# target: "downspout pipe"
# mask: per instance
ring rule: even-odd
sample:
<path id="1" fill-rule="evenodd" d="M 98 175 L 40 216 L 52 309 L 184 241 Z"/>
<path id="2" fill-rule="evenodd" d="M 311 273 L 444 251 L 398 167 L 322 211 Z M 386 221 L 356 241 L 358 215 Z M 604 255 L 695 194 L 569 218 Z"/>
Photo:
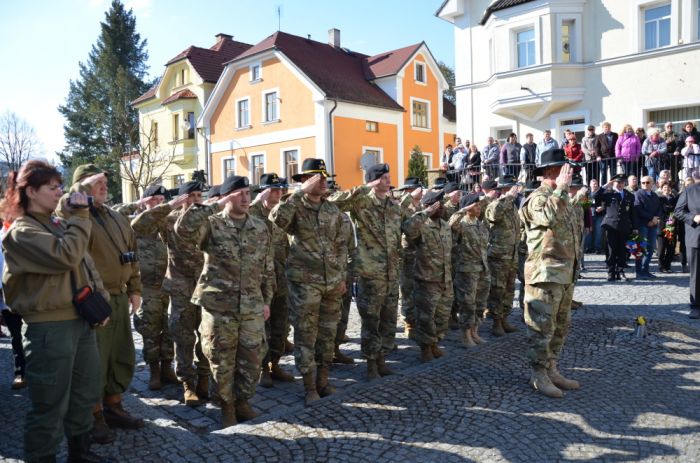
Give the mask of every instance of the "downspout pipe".
<path id="1" fill-rule="evenodd" d="M 330 173 L 333 174 L 335 173 L 334 166 L 334 134 L 333 117 L 333 113 L 336 109 L 338 105 L 338 100 L 331 100 L 334 102 L 334 106 L 330 111 L 328 116 L 329 124 L 329 139 L 330 143 L 329 145 L 330 153 L 329 157 L 330 167 Z"/>

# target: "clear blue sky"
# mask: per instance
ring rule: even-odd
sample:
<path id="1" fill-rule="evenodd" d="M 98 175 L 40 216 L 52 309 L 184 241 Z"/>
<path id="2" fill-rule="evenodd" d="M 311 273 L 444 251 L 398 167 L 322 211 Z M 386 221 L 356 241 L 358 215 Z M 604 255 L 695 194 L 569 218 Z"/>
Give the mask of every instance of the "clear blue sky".
<path id="1" fill-rule="evenodd" d="M 277 6 L 281 6 L 281 30 L 301 36 L 311 35 L 314 40 L 327 41 L 327 30 L 334 27 L 341 30 L 341 46 L 367 54 L 374 54 L 425 41 L 436 58 L 452 66 L 454 62 L 453 30 L 451 25 L 433 16 L 443 0 L 228 0 L 224 1 L 144 0 L 123 0 L 127 7 L 133 9 L 137 19 L 137 30 L 147 41 L 150 77 L 161 75 L 165 62 L 190 45 L 208 47 L 214 44 L 216 33 L 229 33 L 238 41 L 255 44 L 278 29 Z M 3 59 L 0 87 L 0 113 L 10 110 L 18 114 L 34 127 L 43 146 L 44 155 L 49 158 L 63 147 L 63 119 L 56 107 L 65 101 L 71 79 L 78 79 L 78 63 L 86 61 L 91 47 L 97 40 L 104 15 L 110 4 L 110 0 L 50 0 L 20 1 L 0 0 L 0 49 Z"/>

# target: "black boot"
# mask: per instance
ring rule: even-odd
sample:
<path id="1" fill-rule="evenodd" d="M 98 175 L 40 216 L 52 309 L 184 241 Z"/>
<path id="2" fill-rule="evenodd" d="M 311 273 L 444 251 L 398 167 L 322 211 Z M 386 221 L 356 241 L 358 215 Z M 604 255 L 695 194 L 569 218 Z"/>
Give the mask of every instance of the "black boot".
<path id="1" fill-rule="evenodd" d="M 68 456 L 67 463 L 90 463 L 105 462 L 109 461 L 90 451 L 91 438 L 89 433 L 90 432 L 68 438 Z"/>

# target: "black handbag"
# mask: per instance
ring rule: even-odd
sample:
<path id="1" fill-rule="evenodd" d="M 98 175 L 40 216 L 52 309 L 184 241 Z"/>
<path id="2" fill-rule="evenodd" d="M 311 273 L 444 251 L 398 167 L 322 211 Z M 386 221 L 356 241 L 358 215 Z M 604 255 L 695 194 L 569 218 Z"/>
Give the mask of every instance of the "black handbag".
<path id="1" fill-rule="evenodd" d="M 92 328 L 100 325 L 111 315 L 112 311 L 111 307 L 107 301 L 100 293 L 95 291 L 91 286 L 87 285 L 77 290 L 74 272 L 71 271 L 71 284 L 73 292 L 73 303 L 79 316 L 88 322 Z M 90 279 L 94 282 L 92 274 L 83 259 L 82 264 L 84 265 Z"/>

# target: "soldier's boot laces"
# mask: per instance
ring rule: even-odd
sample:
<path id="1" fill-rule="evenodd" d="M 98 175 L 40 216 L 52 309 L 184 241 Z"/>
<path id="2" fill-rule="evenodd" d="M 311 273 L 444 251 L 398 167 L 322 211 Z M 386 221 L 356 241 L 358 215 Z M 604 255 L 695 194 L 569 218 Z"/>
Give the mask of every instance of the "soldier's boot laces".
<path id="1" fill-rule="evenodd" d="M 235 415 L 238 421 L 241 422 L 249 421 L 257 417 L 258 413 L 255 412 L 250 405 L 247 400 L 241 399 L 237 399 L 235 403 Z"/>
<path id="2" fill-rule="evenodd" d="M 553 384 L 557 387 L 564 390 L 576 390 L 580 388 L 580 384 L 578 381 L 565 378 L 559 371 L 555 360 L 551 360 L 548 365 L 547 374 Z"/>
<path id="3" fill-rule="evenodd" d="M 316 388 L 314 374 L 311 372 L 302 375 L 303 379 L 304 386 L 305 392 L 305 405 L 309 406 L 308 405 L 316 401 L 321 399 Z"/>
<path id="4" fill-rule="evenodd" d="M 277 380 L 283 382 L 294 382 L 294 375 L 288 372 L 279 366 L 279 360 L 273 360 L 271 364 L 270 374 L 272 379 Z"/>
<path id="5" fill-rule="evenodd" d="M 500 318 L 493 318 L 492 333 L 493 336 L 500 337 L 505 336 L 505 332 L 503 324 L 503 320 Z"/>
<path id="6" fill-rule="evenodd" d="M 470 327 L 471 328 L 467 328 L 462 331 L 462 342 L 463 346 L 469 348 L 469 347 L 473 347 L 477 345 L 473 338 L 472 332 L 472 328 Z"/>
<path id="7" fill-rule="evenodd" d="M 376 361 L 377 361 L 377 370 L 380 376 L 384 376 L 393 375 L 394 373 L 387 365 L 386 363 L 384 354 L 380 353 Z"/>
<path id="8" fill-rule="evenodd" d="M 209 399 L 209 376 L 203 375 L 199 375 L 196 386 L 196 394 L 200 401 L 205 401 Z"/>
<path id="9" fill-rule="evenodd" d="M 273 387 L 273 382 L 270 368 L 269 363 L 265 362 L 262 366 L 262 370 L 259 382 L 260 386 L 267 388 Z"/>
<path id="10" fill-rule="evenodd" d="M 481 325 L 481 321 L 477 321 L 477 322 L 472 328 L 472 337 L 474 341 L 478 344 L 482 344 L 487 342 L 481 338 L 478 333 L 479 327 Z"/>
<path id="11" fill-rule="evenodd" d="M 161 382 L 168 384 L 175 384 L 179 383 L 178 379 L 174 370 L 173 365 L 171 360 L 162 360 L 160 365 L 161 377 Z"/>
<path id="12" fill-rule="evenodd" d="M 432 352 L 431 346 L 428 344 L 423 344 L 421 347 L 421 354 L 420 359 L 421 363 L 426 363 L 432 361 L 434 358 Z"/>
<path id="13" fill-rule="evenodd" d="M 505 333 L 512 333 L 517 332 L 520 330 L 518 328 L 510 324 L 509 323 L 506 317 L 503 317 L 501 320 L 502 326 Z"/>
<path id="14" fill-rule="evenodd" d="M 321 398 L 334 394 L 336 390 L 329 382 L 329 367 L 319 367 L 317 371 L 317 390 Z"/>
<path id="15" fill-rule="evenodd" d="M 564 395 L 562 391 L 553 384 L 543 367 L 539 367 L 534 369 L 530 378 L 530 385 L 536 390 L 548 397 L 553 398 L 560 398 Z"/>
<path id="16" fill-rule="evenodd" d="M 223 403 L 221 411 L 222 415 L 222 428 L 226 428 L 237 424 L 236 412 L 235 403 Z"/>
<path id="17" fill-rule="evenodd" d="M 367 377 L 368 381 L 371 381 L 376 379 L 380 377 L 378 370 L 377 361 L 376 359 L 368 359 L 367 362 Z"/>
<path id="18" fill-rule="evenodd" d="M 161 375 L 161 367 L 159 361 L 149 362 L 150 377 L 149 380 L 149 390 L 159 390 L 162 388 Z"/>
<path id="19" fill-rule="evenodd" d="M 342 364 L 354 364 L 354 359 L 344 354 L 340 351 L 339 346 L 336 346 L 334 352 L 333 363 Z"/>
<path id="20" fill-rule="evenodd" d="M 200 405 L 200 400 L 197 394 L 196 394 L 194 385 L 190 382 L 183 382 L 184 397 L 184 401 L 186 406 L 194 407 Z"/>
<path id="21" fill-rule="evenodd" d="M 434 358 L 440 358 L 444 356 L 445 352 L 441 350 L 437 343 L 438 342 L 436 342 L 431 345 L 431 351 Z"/>

